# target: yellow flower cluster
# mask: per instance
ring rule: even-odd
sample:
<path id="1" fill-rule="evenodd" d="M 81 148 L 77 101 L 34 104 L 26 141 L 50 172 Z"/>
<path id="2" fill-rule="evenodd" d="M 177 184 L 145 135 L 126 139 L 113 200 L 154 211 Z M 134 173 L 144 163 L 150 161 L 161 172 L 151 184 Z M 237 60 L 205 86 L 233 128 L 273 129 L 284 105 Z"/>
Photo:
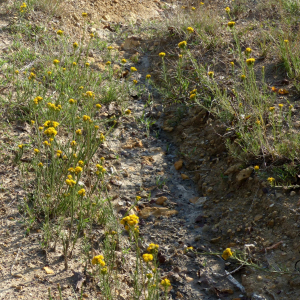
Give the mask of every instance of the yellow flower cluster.
<path id="1" fill-rule="evenodd" d="M 247 65 L 250 66 L 254 65 L 255 59 L 254 58 L 250 58 L 246 60 Z"/>
<path id="2" fill-rule="evenodd" d="M 132 67 L 130 68 L 131 72 L 136 72 L 138 70 L 134 67 Z"/>
<path id="3" fill-rule="evenodd" d="M 84 122 L 91 121 L 91 118 L 89 116 L 85 115 L 84 114 L 83 119 Z"/>
<path id="4" fill-rule="evenodd" d="M 161 285 L 165 287 L 171 286 L 171 284 L 169 280 L 168 279 L 164 279 L 161 281 Z"/>
<path id="5" fill-rule="evenodd" d="M 145 262 L 149 262 L 153 260 L 153 255 L 151 254 L 143 254 L 143 259 Z"/>
<path id="6" fill-rule="evenodd" d="M 160 52 L 162 53 L 159 53 L 159 57 L 163 57 L 161 58 L 165 57 L 166 54 L 164 52 Z"/>
<path id="7" fill-rule="evenodd" d="M 44 97 L 38 96 L 35 98 L 34 98 L 33 102 L 34 100 L 34 104 L 38 105 L 41 100 L 42 102 L 43 98 Z"/>
<path id="8" fill-rule="evenodd" d="M 45 128 L 50 127 L 54 127 L 55 128 L 59 126 L 59 123 L 55 121 L 51 121 L 49 120 L 44 123 L 44 127 L 47 127 Z"/>
<path id="9" fill-rule="evenodd" d="M 158 250 L 159 246 L 160 245 L 152 243 L 148 246 L 147 251 L 150 252 L 156 252 Z"/>
<path id="10" fill-rule="evenodd" d="M 230 23 L 229 21 L 227 25 L 229 25 L 227 26 L 231 28 L 235 26 L 235 22 L 233 21 L 230 21 Z"/>
<path id="11" fill-rule="evenodd" d="M 57 157 L 60 157 L 62 153 L 62 151 L 61 150 L 57 150 L 56 153 Z"/>
<path id="12" fill-rule="evenodd" d="M 68 178 L 70 179 L 66 179 L 66 181 L 65 181 L 67 185 L 71 187 L 75 186 L 76 182 L 77 181 L 73 181 L 75 180 Z"/>
<path id="13" fill-rule="evenodd" d="M 73 47 L 74 49 L 78 48 L 78 43 L 76 42 L 73 43 Z"/>
<path id="14" fill-rule="evenodd" d="M 124 64 L 128 61 L 126 59 L 122 59 L 121 62 L 122 63 Z"/>
<path id="15" fill-rule="evenodd" d="M 51 127 L 47 128 L 44 132 L 45 135 L 53 137 L 57 135 L 57 132 L 54 127 Z"/>
<path id="16" fill-rule="evenodd" d="M 225 261 L 226 260 L 233 255 L 233 254 L 230 248 L 226 248 L 223 252 L 222 257 Z"/>
<path id="17" fill-rule="evenodd" d="M 32 72 L 31 72 L 28 78 L 30 80 L 32 80 L 36 78 L 36 74 Z"/>
<path id="18" fill-rule="evenodd" d="M 213 71 L 209 71 L 211 72 L 208 72 L 208 76 L 212 78 L 214 76 L 214 72 Z"/>
<path id="19" fill-rule="evenodd" d="M 191 27 L 188 27 L 187 30 L 189 33 L 193 33 L 194 31 L 195 30 Z"/>
<path id="20" fill-rule="evenodd" d="M 47 104 L 48 108 L 56 111 L 60 111 L 62 108 L 62 106 L 60 104 L 56 106 L 54 103 L 48 102 Z"/>
<path id="21" fill-rule="evenodd" d="M 22 3 L 22 5 L 20 7 L 20 11 L 21 13 L 25 12 L 27 7 L 26 3 Z"/>
<path id="22" fill-rule="evenodd" d="M 57 65 L 61 62 L 59 60 L 55 59 L 54 58 L 53 63 L 55 65 Z"/>
<path id="23" fill-rule="evenodd" d="M 102 165 L 98 164 L 96 165 L 97 169 L 96 174 L 98 175 L 102 174 L 106 172 L 106 170 Z"/>
<path id="24" fill-rule="evenodd" d="M 100 138 L 99 136 L 100 142 L 104 142 L 105 141 L 105 137 L 102 132 L 101 134 L 100 132 Z M 96 127 L 96 126 L 95 125 L 95 127 Z"/>
<path id="25" fill-rule="evenodd" d="M 150 73 L 149 75 L 148 73 L 146 76 L 146 79 L 150 79 L 151 77 Z"/>
<path id="26" fill-rule="evenodd" d="M 76 132 L 77 135 L 82 135 L 82 130 L 81 129 L 77 129 Z"/>
<path id="27" fill-rule="evenodd" d="M 187 45 L 187 42 L 185 41 L 181 41 L 183 42 L 178 43 L 178 47 L 182 49 L 185 49 Z"/>
<path id="28" fill-rule="evenodd" d="M 101 265 L 103 268 L 105 265 L 105 263 L 103 255 L 99 255 L 95 256 L 92 260 L 92 264 L 95 265 Z"/>
<path id="29" fill-rule="evenodd" d="M 74 170 L 76 175 L 77 175 L 82 172 L 82 167 L 78 166 L 77 167 L 76 166 Z"/>
<path id="30" fill-rule="evenodd" d="M 77 101 L 71 98 L 70 100 L 69 98 L 69 103 L 72 104 L 73 104 Z"/>
<path id="31" fill-rule="evenodd" d="M 83 189 L 81 189 L 78 191 L 78 195 L 83 196 L 81 197 L 85 196 L 85 189 L 81 188 Z"/>
<path id="32" fill-rule="evenodd" d="M 62 30 L 58 30 L 57 33 L 57 35 L 62 36 L 64 32 Z"/>
<path id="33" fill-rule="evenodd" d="M 132 226 L 133 226 L 137 225 L 139 221 L 139 217 L 133 214 L 128 216 L 127 216 L 122 219 L 120 223 L 125 226 L 127 225 Z"/>
<path id="34" fill-rule="evenodd" d="M 89 98 L 93 98 L 94 100 L 95 96 L 94 92 L 91 91 L 87 91 L 85 94 L 85 96 Z"/>

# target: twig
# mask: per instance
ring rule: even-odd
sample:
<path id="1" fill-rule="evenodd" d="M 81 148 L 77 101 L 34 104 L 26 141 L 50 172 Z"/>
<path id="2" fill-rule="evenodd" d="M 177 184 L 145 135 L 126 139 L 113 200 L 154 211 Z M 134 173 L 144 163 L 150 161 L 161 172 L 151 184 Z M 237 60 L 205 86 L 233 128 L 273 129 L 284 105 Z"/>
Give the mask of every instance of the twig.
<path id="1" fill-rule="evenodd" d="M 10 271 L 11 276 L 12 274 L 12 272 L 14 267 L 19 255 L 21 249 L 21 245 L 18 250 L 17 254 L 14 261 Z"/>

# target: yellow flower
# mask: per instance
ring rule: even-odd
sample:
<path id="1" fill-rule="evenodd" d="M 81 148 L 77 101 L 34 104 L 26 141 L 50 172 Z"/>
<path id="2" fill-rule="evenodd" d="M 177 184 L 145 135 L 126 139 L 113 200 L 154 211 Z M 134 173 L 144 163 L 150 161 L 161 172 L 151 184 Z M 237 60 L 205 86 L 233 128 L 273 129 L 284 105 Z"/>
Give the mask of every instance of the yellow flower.
<path id="1" fill-rule="evenodd" d="M 60 157 L 62 153 L 62 151 L 61 150 L 57 150 L 56 153 L 57 157 Z"/>
<path id="2" fill-rule="evenodd" d="M 105 275 L 106 273 L 107 275 L 108 270 L 107 272 L 107 268 L 102 268 L 101 270 L 101 274 Z"/>
<path id="3" fill-rule="evenodd" d="M 57 134 L 57 132 L 54 127 L 50 127 L 44 131 L 44 134 L 50 136 L 56 136 Z"/>
<path id="4" fill-rule="evenodd" d="M 108 46 L 107 48 L 108 50 L 112 50 L 114 48 L 112 46 Z"/>
<path id="5" fill-rule="evenodd" d="M 46 146 L 51 146 L 51 145 L 48 141 L 44 141 L 43 144 Z"/>
<path id="6" fill-rule="evenodd" d="M 254 165 L 254 170 L 257 171 L 259 170 L 259 166 L 257 164 L 255 167 Z"/>
<path id="7" fill-rule="evenodd" d="M 89 121 L 91 120 L 89 116 L 85 115 L 84 114 L 83 119 L 84 122 Z"/>
<path id="8" fill-rule="evenodd" d="M 195 30 L 191 27 L 188 27 L 187 30 L 189 33 L 193 33 L 194 31 Z"/>
<path id="9" fill-rule="evenodd" d="M 83 88 L 83 86 L 81 86 L 77 89 L 82 90 Z"/>
<path id="10" fill-rule="evenodd" d="M 126 109 L 128 110 L 125 110 L 125 114 L 129 114 L 127 115 L 131 114 L 131 110 L 130 109 Z"/>
<path id="11" fill-rule="evenodd" d="M 251 48 L 246 48 L 245 53 L 249 54 L 253 51 L 252 50 Z"/>
<path id="12" fill-rule="evenodd" d="M 275 109 L 275 107 L 270 107 L 269 109 L 272 113 Z"/>
<path id="13" fill-rule="evenodd" d="M 57 65 L 61 62 L 59 60 L 55 59 L 54 58 L 53 63 L 55 65 Z"/>
<path id="14" fill-rule="evenodd" d="M 73 43 L 73 47 L 74 49 L 78 48 L 78 43 L 76 42 Z"/>
<path id="15" fill-rule="evenodd" d="M 35 154 L 38 154 L 40 152 L 39 149 L 35 148 L 34 150 Z"/>
<path id="16" fill-rule="evenodd" d="M 23 149 L 24 145 L 23 144 L 19 144 L 21 145 L 18 145 L 19 149 Z"/>
<path id="17" fill-rule="evenodd" d="M 18 76 L 19 72 L 18 70 L 17 70 L 15 70 L 15 74 L 17 74 Z"/>
<path id="18" fill-rule="evenodd" d="M 234 65 L 234 62 L 230 62 L 230 63 L 234 68 L 235 63 Z"/>
<path id="19" fill-rule="evenodd" d="M 235 26 L 235 22 L 233 21 L 230 21 L 230 23 L 229 21 L 227 25 L 229 25 L 227 26 L 231 28 Z"/>
<path id="20" fill-rule="evenodd" d="M 88 14 L 85 12 L 83 12 L 82 15 L 82 17 L 85 17 L 83 18 L 87 17 Z"/>
<path id="21" fill-rule="evenodd" d="M 254 58 L 250 58 L 246 60 L 247 65 L 250 66 L 254 65 L 255 59 Z"/>
<path id="22" fill-rule="evenodd" d="M 106 65 L 111 65 L 111 63 L 112 62 L 108 61 L 107 60 Z"/>
<path id="23" fill-rule="evenodd" d="M 76 183 L 77 182 L 71 179 L 66 179 L 66 181 L 65 181 L 67 185 L 71 187 L 75 186 Z"/>
<path id="24" fill-rule="evenodd" d="M 146 277 L 149 279 L 151 279 L 153 276 L 153 274 L 149 273 L 145 275 L 147 276 Z"/>
<path id="25" fill-rule="evenodd" d="M 148 246 L 147 251 L 150 252 L 154 252 L 158 250 L 159 246 L 160 245 L 152 243 Z"/>
<path id="26" fill-rule="evenodd" d="M 149 262 L 153 260 L 153 255 L 151 254 L 143 254 L 143 259 L 145 262 Z"/>
<path id="27" fill-rule="evenodd" d="M 84 161 L 80 160 L 79 162 L 78 160 L 78 165 L 82 167 L 84 166 Z"/>
<path id="28" fill-rule="evenodd" d="M 43 163 L 41 161 L 38 165 L 39 167 L 43 167 Z"/>
<path id="29" fill-rule="evenodd" d="M 78 64 L 75 62 L 73 62 L 72 65 L 75 66 Z"/>
<path id="30" fill-rule="evenodd" d="M 69 103 L 72 104 L 76 103 L 75 102 L 75 100 L 71 98 L 70 100 L 69 98 Z"/>
<path id="31" fill-rule="evenodd" d="M 136 84 L 139 82 L 137 80 L 133 80 L 133 83 Z"/>
<path id="32" fill-rule="evenodd" d="M 128 225 L 132 226 L 137 225 L 139 221 L 139 217 L 135 215 L 130 215 L 128 216 L 123 218 L 120 223 L 123 225 Z"/>
<path id="33" fill-rule="evenodd" d="M 257 119 L 255 123 L 258 125 L 260 125 L 262 123 L 258 120 Z"/>
<path id="34" fill-rule="evenodd" d="M 230 8 L 228 7 L 226 7 L 225 10 L 227 13 L 230 13 Z"/>
<path id="35" fill-rule="evenodd" d="M 95 130 L 98 130 L 100 128 L 98 127 L 100 126 L 96 125 L 94 126 Z"/>
<path id="36" fill-rule="evenodd" d="M 36 74 L 32 72 L 31 72 L 28 78 L 29 80 L 33 80 L 32 79 L 36 78 Z"/>
<path id="37" fill-rule="evenodd" d="M 90 98 L 94 98 L 95 96 L 94 92 L 90 91 L 87 91 L 86 94 L 86 96 Z"/>
<path id="38" fill-rule="evenodd" d="M 90 33 L 90 38 L 94 38 L 94 34 L 92 33 Z"/>
<path id="39" fill-rule="evenodd" d="M 196 98 L 196 94 L 191 94 L 190 97 L 191 101 L 192 100 Z"/>
<path id="40" fill-rule="evenodd" d="M 103 261 L 104 259 L 103 255 L 99 255 L 95 256 L 92 260 L 92 263 L 93 265 L 100 264 L 100 261 Z"/>
<path id="41" fill-rule="evenodd" d="M 290 111 L 293 107 L 293 105 L 290 105 L 289 107 Z"/>
<path id="42" fill-rule="evenodd" d="M 286 38 L 284 41 L 287 45 L 289 42 Z"/>
<path id="43" fill-rule="evenodd" d="M 122 59 L 121 62 L 122 63 L 124 64 L 128 61 L 126 59 Z"/>
<path id="44" fill-rule="evenodd" d="M 75 174 L 77 175 L 82 172 L 83 168 L 82 170 L 82 167 L 78 166 L 75 168 Z"/>
<path id="45" fill-rule="evenodd" d="M 40 126 L 39 129 L 39 131 L 41 131 L 45 128 L 41 126 Z"/>
<path id="46" fill-rule="evenodd" d="M 96 106 L 99 110 L 100 109 L 102 108 L 101 104 L 96 104 Z"/>
<path id="47" fill-rule="evenodd" d="M 78 195 L 83 196 L 85 196 L 85 189 L 81 188 L 83 189 L 81 189 L 78 191 Z"/>
<path id="48" fill-rule="evenodd" d="M 211 72 L 208 72 L 208 76 L 212 78 L 214 76 L 214 72 L 213 71 L 209 71 Z"/>
<path id="49" fill-rule="evenodd" d="M 140 196 L 136 196 L 136 201 L 140 201 L 141 199 L 141 197 Z"/>
<path id="50" fill-rule="evenodd" d="M 270 176 L 267 180 L 270 182 L 268 183 L 273 183 L 275 180 L 275 178 L 271 177 Z"/>
<path id="51" fill-rule="evenodd" d="M 278 104 L 279 108 L 282 109 L 284 105 L 282 104 Z"/>
<path id="52" fill-rule="evenodd" d="M 226 260 L 233 255 L 233 254 L 230 248 L 226 248 L 223 252 L 222 257 L 225 261 Z"/>
<path id="53" fill-rule="evenodd" d="M 243 80 L 247 78 L 246 77 L 243 73 L 243 75 L 241 75 L 241 79 Z"/>
<path id="54" fill-rule="evenodd" d="M 82 130 L 81 129 L 77 129 L 76 132 L 77 135 L 82 135 Z"/>
<path id="55" fill-rule="evenodd" d="M 63 35 L 63 31 L 62 30 L 58 30 L 57 33 L 57 35 L 62 36 Z"/>
<path id="56" fill-rule="evenodd" d="M 73 173 L 75 172 L 75 169 L 72 167 L 71 166 L 68 170 L 68 172 Z"/>
<path id="57" fill-rule="evenodd" d="M 76 141 L 72 141 L 71 144 L 71 146 L 76 146 Z"/>
<path id="58" fill-rule="evenodd" d="M 88 67 L 90 66 L 90 63 L 86 62 L 88 63 L 85 63 L 85 66 Z"/>
<path id="59" fill-rule="evenodd" d="M 171 286 L 171 284 L 169 280 L 168 279 L 164 279 L 161 281 L 161 285 L 165 287 Z"/>
<path id="60" fill-rule="evenodd" d="M 178 47 L 182 49 L 185 49 L 187 45 L 187 42 L 185 41 L 181 41 L 183 42 L 178 43 Z"/>
<path id="61" fill-rule="evenodd" d="M 148 73 L 146 76 L 146 79 L 150 79 L 151 77 L 150 73 L 149 75 Z"/>
<path id="62" fill-rule="evenodd" d="M 132 67 L 130 68 L 131 72 L 136 72 L 138 70 L 134 67 Z"/>
<path id="63" fill-rule="evenodd" d="M 192 10 L 196 10 L 196 8 L 195 7 L 191 7 Z"/>

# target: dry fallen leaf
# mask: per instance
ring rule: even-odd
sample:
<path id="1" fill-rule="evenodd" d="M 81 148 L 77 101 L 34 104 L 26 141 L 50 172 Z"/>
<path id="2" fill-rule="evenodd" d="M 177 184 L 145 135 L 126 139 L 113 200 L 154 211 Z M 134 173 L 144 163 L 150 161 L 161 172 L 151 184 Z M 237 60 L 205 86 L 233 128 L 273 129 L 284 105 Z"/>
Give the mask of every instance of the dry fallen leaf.
<path id="1" fill-rule="evenodd" d="M 48 267 L 45 267 L 43 268 L 47 275 L 48 274 L 54 274 L 54 271 Z"/>

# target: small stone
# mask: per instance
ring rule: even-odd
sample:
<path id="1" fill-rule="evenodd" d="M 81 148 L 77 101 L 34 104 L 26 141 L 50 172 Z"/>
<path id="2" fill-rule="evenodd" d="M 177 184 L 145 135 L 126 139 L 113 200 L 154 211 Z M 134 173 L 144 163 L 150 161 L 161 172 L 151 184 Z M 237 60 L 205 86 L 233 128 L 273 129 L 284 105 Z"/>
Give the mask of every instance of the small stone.
<path id="1" fill-rule="evenodd" d="M 257 278 L 257 280 L 261 281 L 263 279 L 262 276 L 258 275 Z"/>
<path id="2" fill-rule="evenodd" d="M 19 273 L 12 275 L 17 278 L 23 278 L 23 275 Z"/>
<path id="3" fill-rule="evenodd" d="M 213 191 L 213 189 L 214 188 L 210 187 L 207 189 L 207 193 L 209 193 Z"/>
<path id="4" fill-rule="evenodd" d="M 190 277 L 186 276 L 186 281 L 188 282 L 192 282 L 194 279 Z"/>
<path id="5" fill-rule="evenodd" d="M 236 177 L 237 181 L 241 181 L 245 179 L 249 178 L 253 171 L 253 167 L 249 167 L 245 169 L 244 169 L 238 173 Z"/>
<path id="6" fill-rule="evenodd" d="M 161 205 L 163 205 L 166 200 L 167 202 L 167 197 L 163 196 L 159 197 L 156 201 L 156 204 Z"/>
<path id="7" fill-rule="evenodd" d="M 82 296 L 85 298 L 89 298 L 88 294 L 84 293 Z"/>
<path id="8" fill-rule="evenodd" d="M 259 214 L 255 216 L 254 219 L 255 222 L 260 221 L 258 220 L 262 219 L 263 216 Z"/>
<path id="9" fill-rule="evenodd" d="M 48 274 L 54 274 L 54 271 L 48 267 L 47 266 L 43 268 L 47 275 Z"/>
<path id="10" fill-rule="evenodd" d="M 296 192 L 295 191 L 291 191 L 290 196 L 295 196 L 296 194 Z"/>
<path id="11" fill-rule="evenodd" d="M 175 161 L 174 166 L 176 170 L 180 170 L 181 169 L 183 165 L 183 161 L 181 160 L 180 160 L 176 162 Z"/>
<path id="12" fill-rule="evenodd" d="M 211 243 L 215 244 L 219 242 L 221 238 L 221 236 L 219 236 L 219 237 L 211 239 L 210 242 Z"/>
<path id="13" fill-rule="evenodd" d="M 184 174 L 181 174 L 181 178 L 184 180 L 190 179 L 188 178 L 190 177 Z"/>

